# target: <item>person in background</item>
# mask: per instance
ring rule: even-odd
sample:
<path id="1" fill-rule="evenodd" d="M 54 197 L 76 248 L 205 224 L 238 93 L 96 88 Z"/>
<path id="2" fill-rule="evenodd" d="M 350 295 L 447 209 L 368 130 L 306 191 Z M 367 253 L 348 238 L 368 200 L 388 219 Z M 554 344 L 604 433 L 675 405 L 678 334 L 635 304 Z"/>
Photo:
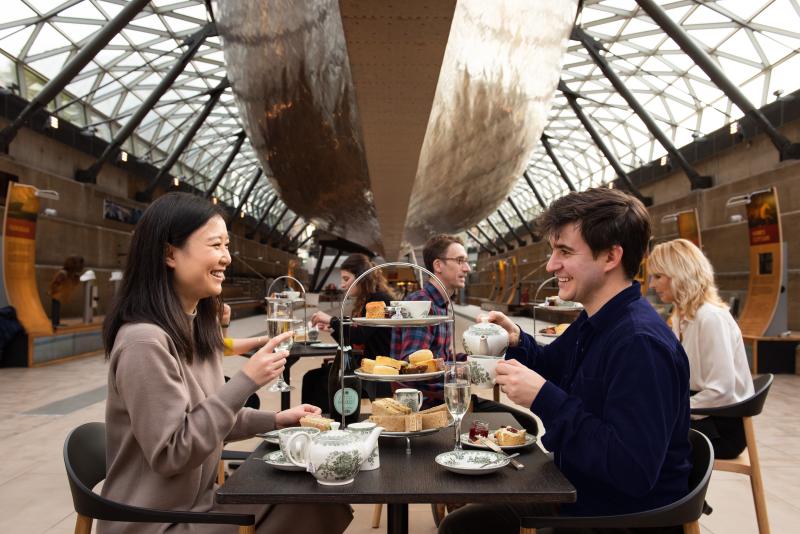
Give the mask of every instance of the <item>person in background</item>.
<path id="1" fill-rule="evenodd" d="M 557 277 L 560 299 L 581 302 L 585 310 L 552 344 L 542 347 L 501 312 L 490 312 L 489 319 L 508 331 L 510 345 L 505 360 L 498 363 L 496 381 L 511 400 L 540 416 L 546 430 L 540 443 L 553 453 L 556 465 L 577 490 L 577 502 L 560 506 L 556 513 L 569 516 L 614 515 L 641 512 L 670 504 L 687 495 L 690 470 L 688 360 L 679 342 L 643 296 L 639 284 L 633 280 L 646 250 L 650 234 L 650 218 L 644 205 L 634 197 L 615 189 L 597 188 L 568 194 L 552 202 L 536 223 L 541 233 L 547 237 L 553 250 L 546 269 Z M 521 516 L 551 515 L 555 511 L 537 504 L 471 504 L 448 515 L 440 524 L 439 533 L 519 533 Z M 641 531 L 683 533 L 682 527 Z M 631 532 L 627 530 L 602 530 L 606 532 Z"/>
<path id="2" fill-rule="evenodd" d="M 228 336 L 228 331 L 231 321 L 231 307 L 223 302 L 220 317 L 220 325 L 223 337 L 224 353 L 225 356 L 241 355 L 257 349 L 263 346 L 270 339 L 266 336 L 258 336 L 246 338 L 233 338 Z"/>
<path id="3" fill-rule="evenodd" d="M 80 276 L 84 268 L 84 257 L 77 255 L 70 255 L 65 260 L 62 268 L 55 273 L 49 285 L 48 294 L 51 298 L 51 321 L 54 329 L 60 326 L 64 326 L 60 323 L 61 311 L 61 304 L 69 299 L 80 283 Z"/>
<path id="4" fill-rule="evenodd" d="M 689 358 L 690 376 L 689 387 L 693 393 L 690 399 L 690 408 L 708 408 L 728 405 L 747 399 L 755 393 L 741 332 L 736 322 L 719 296 L 714 280 L 713 268 L 700 249 L 687 239 L 677 239 L 655 246 L 648 259 L 648 270 L 651 275 L 650 284 L 662 302 L 674 304 L 671 319 L 673 331 L 682 344 Z M 747 447 L 741 418 L 706 416 L 693 416 L 691 426 L 706 435 L 712 443 L 716 459 L 734 459 Z"/>
<path id="5" fill-rule="evenodd" d="M 303 415 L 321 413 L 316 406 L 302 405 L 273 414 L 243 407 L 247 397 L 283 373 L 287 352 L 274 353 L 276 345 L 294 333 L 290 332 L 275 337 L 249 359 L 227 384 L 222 371 L 221 295 L 225 269 L 230 263 L 228 231 L 220 211 L 206 199 L 185 193 L 167 193 L 150 204 L 135 228 L 120 293 L 104 322 L 103 341 L 109 364 L 106 411 L 107 473 L 101 494 L 110 500 L 144 508 L 202 512 L 217 511 L 255 514 L 258 533 L 307 532 L 343 533 L 353 516 L 349 506 L 333 504 L 303 505 L 222 505 L 214 503 L 215 483 L 223 442 L 248 438 L 257 433 L 298 424 Z M 224 525 L 170 525 L 98 521 L 98 534 L 180 532 L 215 534 L 236 530 Z"/>
<path id="6" fill-rule="evenodd" d="M 394 293 L 380 269 L 372 272 L 360 282 L 349 295 L 353 301 L 352 316 L 357 317 L 364 316 L 365 305 L 369 302 L 381 301 L 388 305 L 395 298 Z M 366 358 L 374 358 L 379 355 L 387 356 L 390 350 L 391 332 L 388 328 L 379 328 L 361 327 L 353 325 L 345 329 L 345 338 L 355 350 L 360 350 Z M 352 286 L 355 280 L 370 269 L 375 266 L 365 254 L 356 253 L 351 255 L 340 265 L 341 281 L 340 289 L 345 292 Z M 312 327 L 329 330 L 336 341 L 339 343 L 340 319 L 318 310 L 311 318 Z"/>

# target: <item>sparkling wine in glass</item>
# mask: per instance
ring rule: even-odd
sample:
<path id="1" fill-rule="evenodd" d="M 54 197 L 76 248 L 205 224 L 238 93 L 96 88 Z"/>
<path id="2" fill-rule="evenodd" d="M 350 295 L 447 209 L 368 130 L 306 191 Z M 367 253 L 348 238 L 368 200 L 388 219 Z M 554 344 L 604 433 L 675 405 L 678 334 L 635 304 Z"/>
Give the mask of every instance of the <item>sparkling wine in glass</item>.
<path id="1" fill-rule="evenodd" d="M 294 319 L 290 317 L 276 316 L 267 318 L 267 334 L 271 338 L 290 331 L 296 331 L 300 328 L 302 321 L 298 319 Z M 296 389 L 284 381 L 283 376 L 279 376 L 276 382 L 271 385 L 267 390 L 271 392 L 287 392 Z M 293 344 L 293 338 L 291 337 L 274 347 L 276 351 L 289 351 Z"/>
<path id="2" fill-rule="evenodd" d="M 448 365 L 445 372 L 444 394 L 445 400 L 448 410 L 456 422 L 455 443 L 454 450 L 462 450 L 460 439 L 461 431 L 461 421 L 468 408 L 470 400 L 470 369 L 467 362 L 457 362 Z"/>

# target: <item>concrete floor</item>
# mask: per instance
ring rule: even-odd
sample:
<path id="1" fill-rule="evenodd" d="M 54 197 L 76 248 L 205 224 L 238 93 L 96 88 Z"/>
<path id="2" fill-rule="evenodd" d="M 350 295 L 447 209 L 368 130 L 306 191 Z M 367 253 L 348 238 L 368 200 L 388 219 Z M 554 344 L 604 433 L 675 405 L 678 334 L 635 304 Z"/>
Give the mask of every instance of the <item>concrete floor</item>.
<path id="1" fill-rule="evenodd" d="M 71 429 L 85 422 L 104 420 L 104 394 L 98 394 L 106 385 L 106 367 L 103 357 L 99 355 L 71 362 L 34 369 L 0 369 L 0 456 L 5 459 L 0 466 L 0 533 L 64 534 L 73 532 L 75 519 L 62 459 L 63 441 Z M 770 525 L 774 533 L 796 532 L 800 519 L 800 417 L 796 406 L 800 385 L 800 376 L 778 375 L 763 412 L 755 422 L 768 501 Z M 714 509 L 713 515 L 701 518 L 702 532 L 718 534 L 753 534 L 757 531 L 748 478 L 738 475 L 714 472 L 707 499 Z M 380 530 L 370 529 L 373 505 L 355 505 L 356 517 L 347 532 L 351 534 L 385 532 L 386 516 L 384 508 Z M 429 505 L 410 505 L 410 530 L 415 533 L 435 533 Z M 263 317 L 253 317 L 232 322 L 231 336 L 247 336 L 263 330 Z M 292 382 L 299 386 L 304 372 L 319 365 L 318 359 L 304 359 L 292 368 Z M 264 409 L 276 409 L 279 405 L 278 396 L 262 389 L 259 393 Z M 465 318 L 475 313 L 471 307 L 464 307 L 456 322 L 457 337 L 470 322 Z M 242 358 L 230 357 L 225 360 L 226 373 L 232 374 L 241 366 Z M 230 446 L 238 450 L 255 447 L 257 441 L 251 440 Z M 292 393 L 293 404 L 299 402 L 299 388 Z"/>

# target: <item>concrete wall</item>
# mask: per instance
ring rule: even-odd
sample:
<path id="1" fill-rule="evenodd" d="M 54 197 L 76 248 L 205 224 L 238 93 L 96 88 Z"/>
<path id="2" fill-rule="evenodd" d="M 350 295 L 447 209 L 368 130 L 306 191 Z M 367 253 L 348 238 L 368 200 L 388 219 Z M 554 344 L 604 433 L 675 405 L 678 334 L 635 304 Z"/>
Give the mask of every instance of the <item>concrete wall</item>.
<path id="1" fill-rule="evenodd" d="M 89 167 L 95 159 L 87 155 L 28 129 L 22 129 L 11 146 L 9 155 L 0 154 L 0 171 L 18 176 L 20 183 L 32 185 L 38 188 L 59 191 L 59 201 L 42 200 L 42 210 L 53 207 L 58 213 L 55 217 L 40 216 L 37 227 L 37 253 L 36 262 L 37 284 L 46 312 L 50 313 L 50 300 L 46 293 L 50 280 L 68 255 L 77 254 L 85 257 L 86 267 L 97 272 L 100 301 L 97 314 L 104 314 L 112 299 L 113 285 L 108 281 L 111 271 L 124 269 L 133 225 L 103 218 L 103 203 L 105 199 L 113 200 L 123 205 L 145 209 L 147 205 L 132 200 L 136 191 L 144 189 L 144 183 L 137 177 L 113 165 L 105 165 L 97 178 L 97 184 L 83 184 L 73 180 L 75 170 Z M 244 238 L 244 227 L 235 223 L 231 231 L 231 252 L 244 260 L 263 276 L 270 277 L 286 274 L 288 262 L 297 256 Z M 62 317 L 77 317 L 82 315 L 83 305 L 82 290 L 78 289 L 62 307 Z M 235 258 L 228 274 L 250 277 L 256 275 Z M 0 128 L 8 123 L 0 118 Z M 299 272 L 301 279 L 307 276 L 303 270 Z"/>

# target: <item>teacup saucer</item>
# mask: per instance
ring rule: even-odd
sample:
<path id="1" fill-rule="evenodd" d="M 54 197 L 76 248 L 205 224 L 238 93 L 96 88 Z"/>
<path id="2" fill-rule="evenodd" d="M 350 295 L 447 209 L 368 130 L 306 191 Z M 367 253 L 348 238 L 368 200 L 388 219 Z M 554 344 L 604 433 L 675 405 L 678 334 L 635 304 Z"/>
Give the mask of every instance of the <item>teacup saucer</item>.
<path id="1" fill-rule="evenodd" d="M 287 471 L 305 471 L 304 467 L 297 466 L 284 457 L 282 451 L 278 450 L 265 454 L 262 458 L 263 461 L 269 465 L 277 469 Z"/>

